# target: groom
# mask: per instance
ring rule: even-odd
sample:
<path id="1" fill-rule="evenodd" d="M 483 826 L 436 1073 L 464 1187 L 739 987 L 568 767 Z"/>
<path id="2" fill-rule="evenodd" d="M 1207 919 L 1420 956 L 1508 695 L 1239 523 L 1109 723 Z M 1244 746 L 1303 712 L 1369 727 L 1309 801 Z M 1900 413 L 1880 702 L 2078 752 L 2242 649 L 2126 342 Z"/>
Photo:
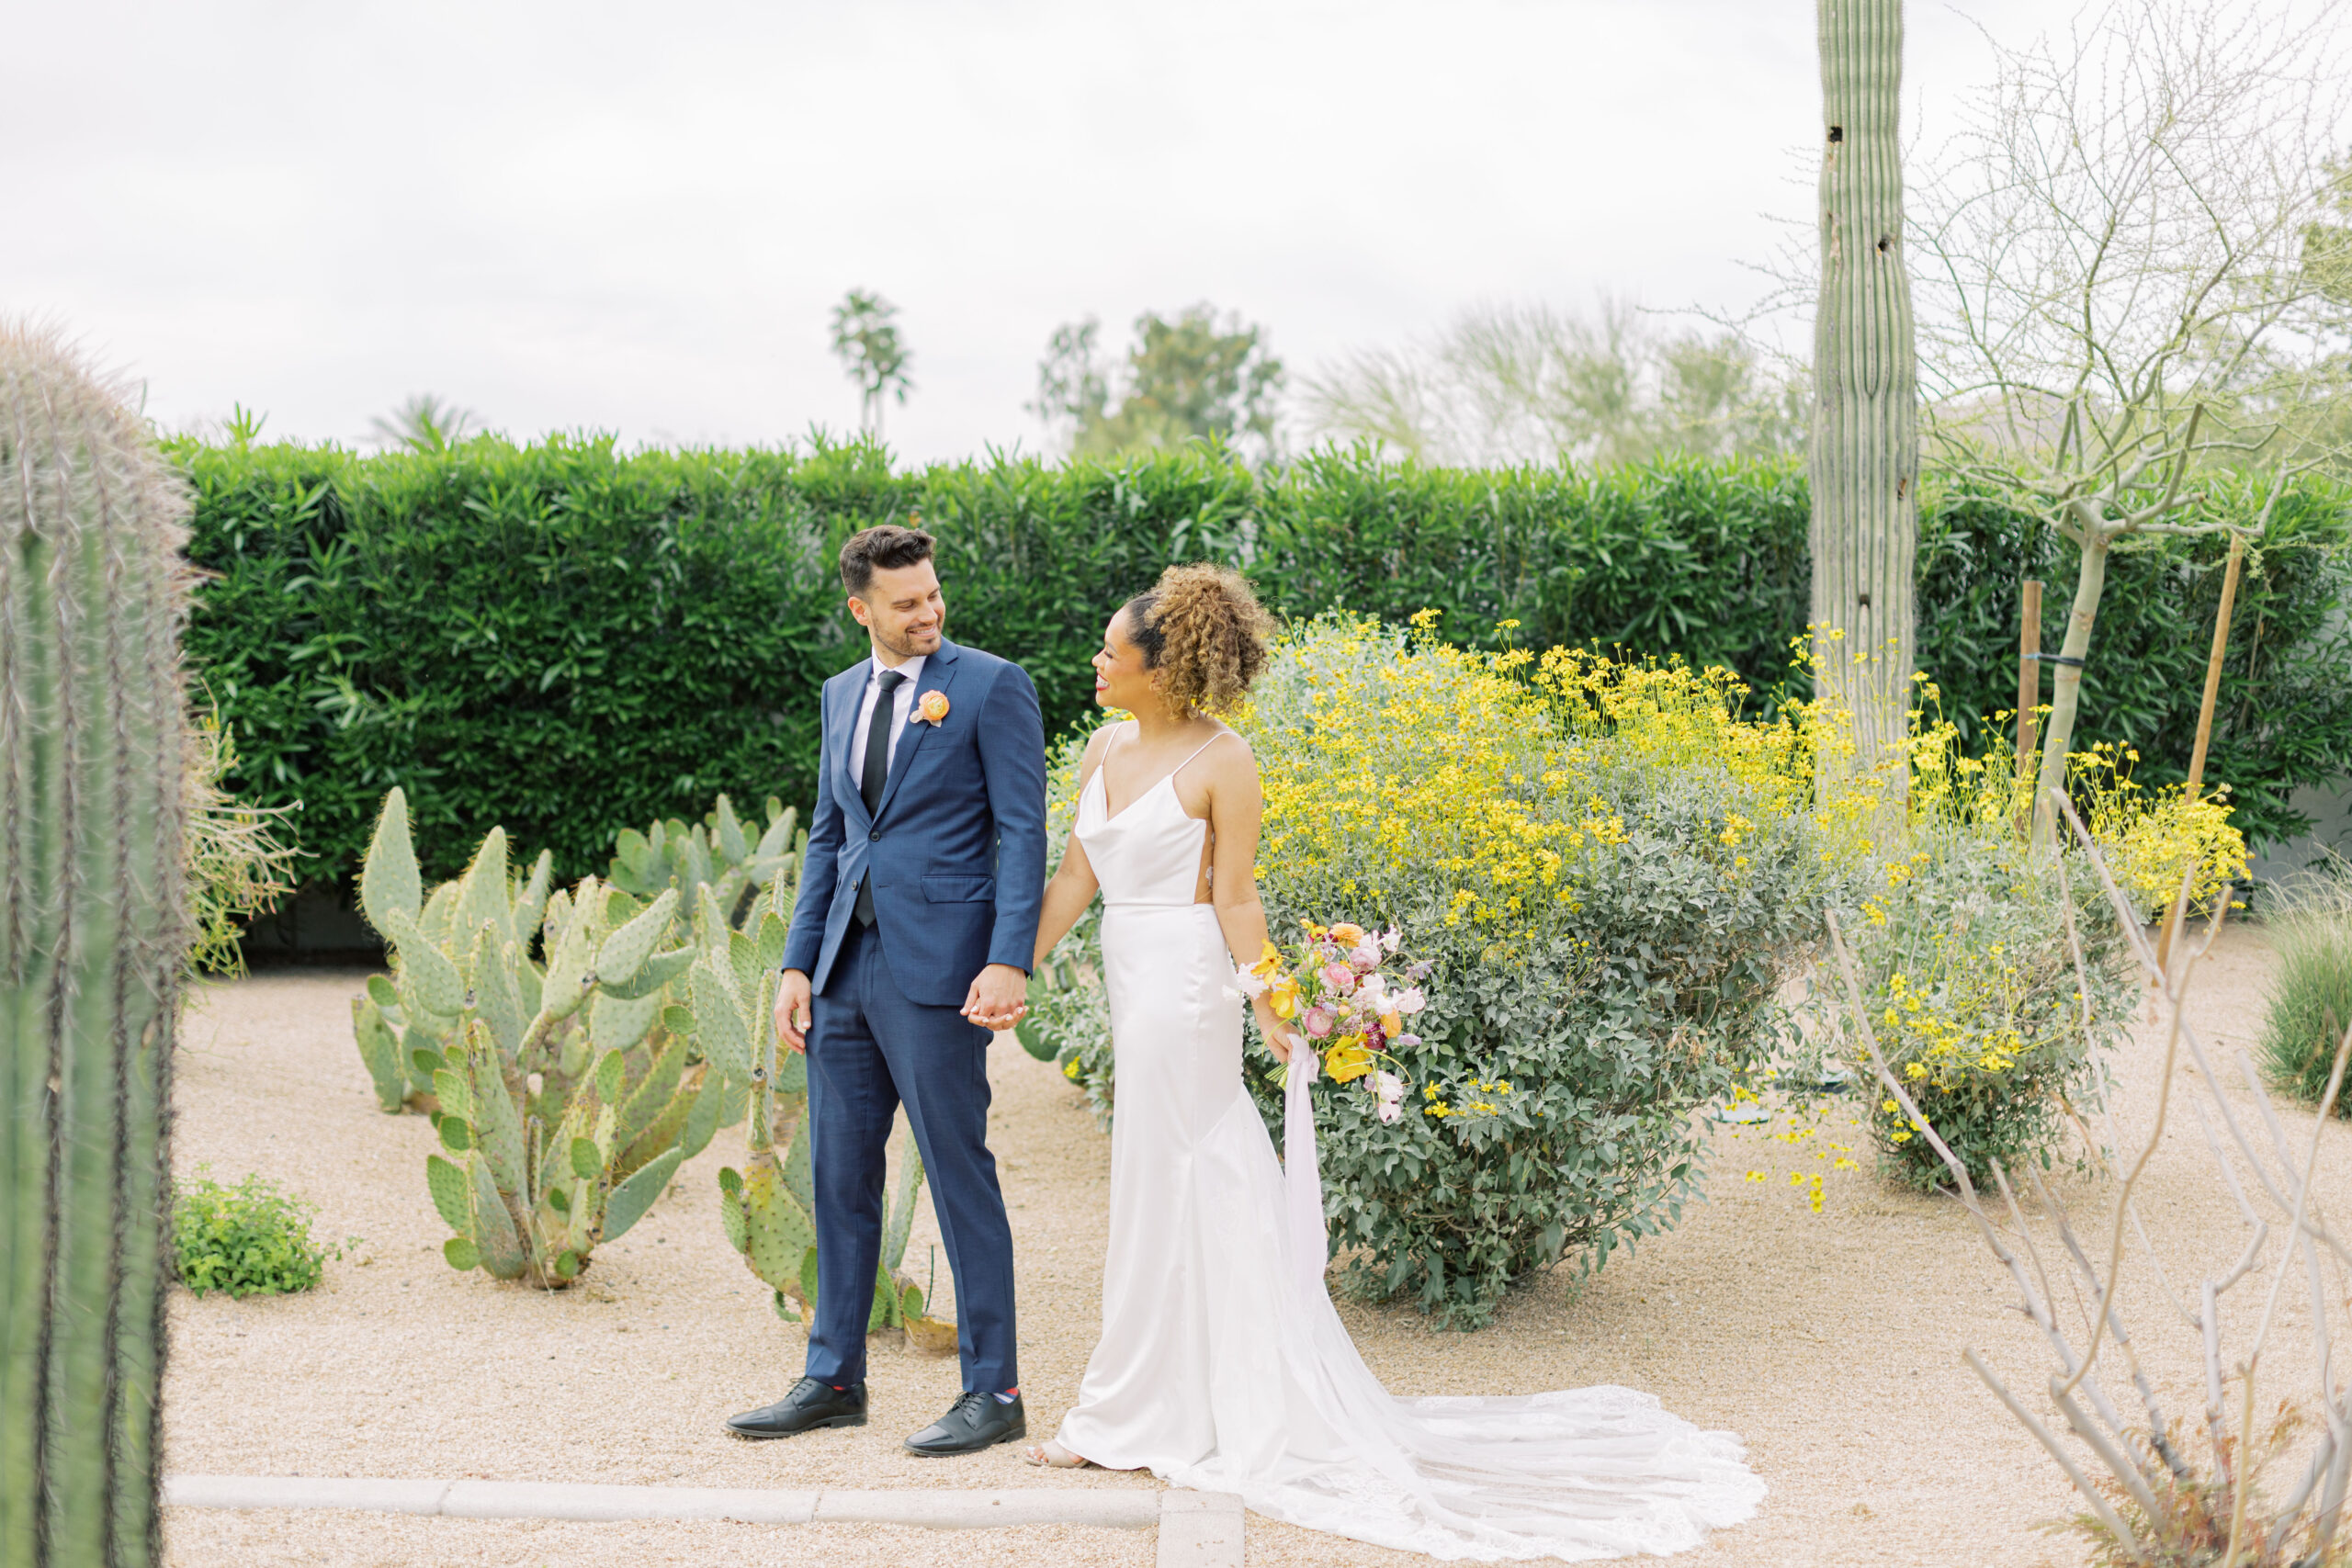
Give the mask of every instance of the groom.
<path id="1" fill-rule="evenodd" d="M 933 1456 L 969 1452 L 1026 1436 L 1016 1364 L 1012 1238 L 985 1132 L 990 1096 L 985 1056 L 993 1032 L 1022 1017 L 1045 877 L 1045 761 L 1041 712 L 1034 683 L 1018 665 L 944 639 L 944 607 L 928 533 L 887 525 L 860 532 L 842 547 L 839 564 L 851 614 L 870 634 L 871 656 L 824 685 L 820 784 L 775 1008 L 776 1029 L 789 1048 L 806 1053 L 820 1285 L 802 1380 L 781 1401 L 727 1421 L 739 1437 L 766 1438 L 865 1423 L 865 1341 L 879 1258 L 886 1140 L 903 1103 L 928 1179 L 954 1280 L 964 1393 L 940 1420 L 906 1439 L 909 1450 Z"/>

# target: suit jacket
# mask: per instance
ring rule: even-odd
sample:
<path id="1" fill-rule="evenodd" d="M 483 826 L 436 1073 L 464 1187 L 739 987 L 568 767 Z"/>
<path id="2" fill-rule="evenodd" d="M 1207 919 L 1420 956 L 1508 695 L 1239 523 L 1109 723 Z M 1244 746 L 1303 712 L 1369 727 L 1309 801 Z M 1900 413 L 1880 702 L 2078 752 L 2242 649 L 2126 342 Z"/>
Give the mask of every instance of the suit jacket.
<path id="1" fill-rule="evenodd" d="M 809 974 L 813 993 L 823 994 L 864 880 L 870 875 L 886 961 L 901 991 L 917 1003 L 960 1008 L 977 974 L 990 963 L 1029 970 L 1041 911 L 1046 857 L 1044 734 L 1039 701 L 1031 679 L 1018 664 L 942 639 L 918 681 L 908 732 L 900 736 L 877 810 L 869 814 L 851 766 L 852 740 L 871 659 L 829 680 L 823 688 L 820 776 L 799 889 L 781 967 Z M 924 694 L 944 693 L 950 711 L 936 726 L 919 717 Z"/>

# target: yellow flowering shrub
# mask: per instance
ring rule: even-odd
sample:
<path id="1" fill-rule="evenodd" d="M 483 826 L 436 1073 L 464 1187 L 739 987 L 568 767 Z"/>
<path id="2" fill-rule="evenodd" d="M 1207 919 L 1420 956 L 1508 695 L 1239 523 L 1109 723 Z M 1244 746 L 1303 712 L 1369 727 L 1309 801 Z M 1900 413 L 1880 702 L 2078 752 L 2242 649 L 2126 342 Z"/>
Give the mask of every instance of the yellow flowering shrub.
<path id="1" fill-rule="evenodd" d="M 2125 980 L 2123 945 L 2093 869 L 2067 838 L 2055 849 L 2033 849 L 2024 837 L 2031 794 L 2007 748 L 1971 757 L 1951 724 L 1932 716 L 1937 692 L 1925 683 L 1908 746 L 1910 835 L 1884 859 L 1850 929 L 1877 1042 L 1932 1125 L 1976 1177 L 2028 1157 L 2048 1167 L 2066 1138 L 2070 1115 L 2102 1073 L 2101 1054 L 2127 1026 L 2134 995 Z M 2122 890 L 2144 918 L 2170 902 L 2192 865 L 2191 895 L 2201 905 L 2224 893 L 2245 870 L 2245 846 L 2222 799 L 2142 789 L 2129 775 L 2136 752 L 2105 745 L 2070 759 L 2070 793 Z M 1926 1189 L 1943 1185 L 1949 1174 L 1895 1100 L 1865 1075 L 1867 1117 L 1885 1173 Z M 1834 1005 L 1823 1019 L 1830 1037 L 1842 1037 L 1846 1022 Z M 2068 899 L 2083 958 L 2079 969 L 2066 934 Z M 1847 1040 L 1845 1054 L 1867 1069 L 1860 1043 Z"/>
<path id="2" fill-rule="evenodd" d="M 1723 1095 L 1771 1052 L 1779 1018 L 1773 993 L 1858 861 L 1812 798 L 1813 745 L 1802 710 L 1766 719 L 1743 716 L 1741 686 L 1724 673 L 1575 653 L 1466 652 L 1417 631 L 1329 616 L 1292 629 L 1235 724 L 1252 743 L 1265 787 L 1261 890 L 1275 930 L 1342 917 L 1401 929 L 1408 949 L 1435 963 L 1414 1049 L 1390 1047 L 1413 1089 L 1404 1116 L 1384 1124 L 1370 1098 L 1336 1084 L 1317 1086 L 1326 1201 L 1351 1287 L 1373 1297 L 1401 1296 L 1457 1325 L 1482 1323 L 1513 1279 L 1567 1258 L 1595 1268 L 1620 1244 L 1670 1225 L 1698 1179 L 1704 1141 L 1691 1111 Z M 1087 935 L 1057 953 L 1054 971 L 1075 978 L 1035 1003 L 1080 1082 L 1107 1109 L 1114 1088 Z M 1280 1108 L 1263 1052 L 1253 1046 L 1245 1068 L 1272 1123 Z M 1074 800 L 1076 739 L 1057 757 L 1057 802 Z"/>
<path id="3" fill-rule="evenodd" d="M 2209 910 L 2213 899 L 2247 875 L 2249 858 L 2245 834 L 2233 822 L 2227 784 L 2215 784 L 2192 799 L 2183 784 L 2150 790 L 2132 776 L 2140 755 L 2134 748 L 2103 740 L 2068 758 L 2068 792 L 2120 887 L 2146 921 L 2170 907 L 2188 874 L 2192 909 Z M 1956 726 L 1922 709 L 1914 713 L 1909 750 L 1914 821 L 1964 825 L 1984 832 L 2013 831 L 2030 816 L 2031 779 L 2019 777 L 2006 748 L 1980 757 L 1967 754 Z M 1939 694 L 1922 679 L 1925 701 L 1932 706 Z"/>

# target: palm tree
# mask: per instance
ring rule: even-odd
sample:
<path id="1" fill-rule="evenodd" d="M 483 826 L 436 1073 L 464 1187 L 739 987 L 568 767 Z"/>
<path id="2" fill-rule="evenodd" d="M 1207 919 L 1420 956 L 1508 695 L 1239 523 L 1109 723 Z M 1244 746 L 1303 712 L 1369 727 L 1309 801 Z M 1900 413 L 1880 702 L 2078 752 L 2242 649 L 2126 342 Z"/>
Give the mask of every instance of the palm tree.
<path id="1" fill-rule="evenodd" d="M 885 393 L 894 390 L 902 406 L 912 385 L 907 370 L 911 359 L 895 326 L 896 308 L 875 293 L 853 288 L 832 312 L 832 348 L 861 391 L 861 427 L 870 438 L 881 440 Z"/>
<path id="2" fill-rule="evenodd" d="M 403 400 L 389 415 L 378 415 L 370 421 L 370 437 L 383 447 L 401 447 L 419 453 L 443 452 L 481 428 L 481 420 L 473 411 L 447 402 L 432 393 L 415 393 Z"/>

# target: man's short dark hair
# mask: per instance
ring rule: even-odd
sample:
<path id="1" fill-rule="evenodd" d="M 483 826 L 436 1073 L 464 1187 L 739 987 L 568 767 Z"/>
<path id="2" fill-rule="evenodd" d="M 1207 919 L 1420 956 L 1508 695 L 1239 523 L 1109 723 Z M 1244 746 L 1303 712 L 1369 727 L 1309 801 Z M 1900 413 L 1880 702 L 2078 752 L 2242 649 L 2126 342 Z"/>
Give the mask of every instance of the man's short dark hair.
<path id="1" fill-rule="evenodd" d="M 863 530 L 845 542 L 840 553 L 840 570 L 845 591 L 851 595 L 864 598 L 876 569 L 900 570 L 933 558 L 934 537 L 923 530 L 886 524 Z"/>

